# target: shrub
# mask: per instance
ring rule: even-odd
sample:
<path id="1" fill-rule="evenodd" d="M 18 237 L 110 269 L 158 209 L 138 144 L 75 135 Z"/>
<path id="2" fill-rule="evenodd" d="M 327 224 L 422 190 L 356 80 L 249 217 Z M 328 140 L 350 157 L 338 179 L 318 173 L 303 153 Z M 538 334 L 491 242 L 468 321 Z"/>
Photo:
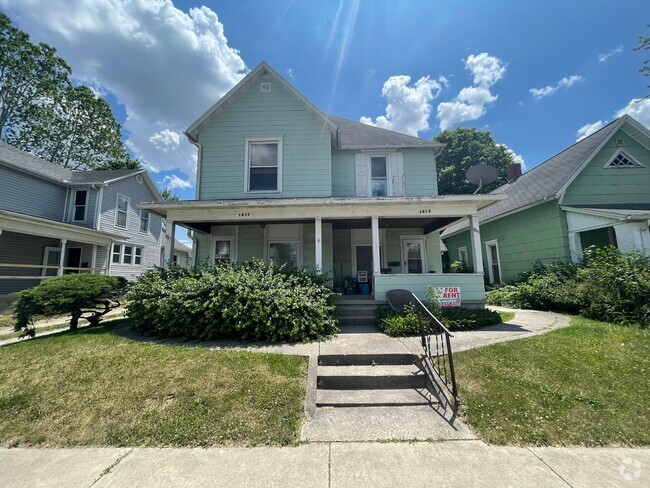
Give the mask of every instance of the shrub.
<path id="1" fill-rule="evenodd" d="M 336 294 L 329 285 L 329 277 L 315 274 L 305 269 L 292 272 L 256 260 L 238 265 L 207 266 L 197 271 L 172 266 L 164 269 L 158 268 L 147 271 L 131 287 L 128 311 L 133 327 L 143 333 L 165 337 L 194 338 L 204 340 L 220 338 L 295 342 L 320 339 L 336 333 L 335 302 Z"/>
<path id="2" fill-rule="evenodd" d="M 59 277 L 45 280 L 35 287 L 19 292 L 19 297 L 15 304 L 14 316 L 16 320 L 15 329 L 20 330 L 31 324 L 35 316 L 52 317 L 62 315 L 71 315 L 70 330 L 77 329 L 79 318 L 86 318 L 92 326 L 101 322 L 101 317 L 120 304 L 117 300 L 125 291 L 126 285 L 124 278 L 91 274 L 69 274 Z M 94 308 L 103 308 L 103 311 L 87 310 Z"/>

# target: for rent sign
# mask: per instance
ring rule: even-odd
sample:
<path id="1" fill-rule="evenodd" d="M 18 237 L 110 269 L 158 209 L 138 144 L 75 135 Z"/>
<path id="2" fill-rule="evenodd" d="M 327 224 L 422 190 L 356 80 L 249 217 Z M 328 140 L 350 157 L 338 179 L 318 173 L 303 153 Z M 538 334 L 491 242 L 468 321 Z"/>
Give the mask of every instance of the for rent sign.
<path id="1" fill-rule="evenodd" d="M 438 299 L 440 306 L 445 307 L 461 307 L 461 291 L 460 287 L 438 287 L 437 290 L 438 295 Z"/>

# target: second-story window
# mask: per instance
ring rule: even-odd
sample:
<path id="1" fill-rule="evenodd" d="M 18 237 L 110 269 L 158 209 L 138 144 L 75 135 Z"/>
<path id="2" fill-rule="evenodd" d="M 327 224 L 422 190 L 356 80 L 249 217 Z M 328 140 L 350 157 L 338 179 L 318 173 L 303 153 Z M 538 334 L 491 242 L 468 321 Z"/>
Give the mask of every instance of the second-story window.
<path id="1" fill-rule="evenodd" d="M 76 190 L 74 200 L 73 221 L 77 222 L 81 221 L 85 221 L 86 217 L 87 199 L 88 190 Z"/>
<path id="2" fill-rule="evenodd" d="M 127 228 L 128 214 L 128 210 L 130 202 L 129 198 L 123 195 L 118 194 L 117 199 L 115 218 L 115 226 L 126 229 Z"/>
<path id="3" fill-rule="evenodd" d="M 371 174 L 372 196 L 387 196 L 388 192 L 387 175 L 387 158 L 384 156 L 373 156 L 371 159 Z"/>
<path id="4" fill-rule="evenodd" d="M 149 232 L 149 224 L 150 216 L 149 212 L 142 210 L 140 212 L 140 219 L 139 232 L 145 234 Z"/>
<path id="5" fill-rule="evenodd" d="M 281 143 L 279 139 L 271 140 L 247 140 L 247 169 L 247 186 L 246 191 L 250 192 L 265 191 L 277 192 L 281 191 L 281 166 L 282 154 Z"/>

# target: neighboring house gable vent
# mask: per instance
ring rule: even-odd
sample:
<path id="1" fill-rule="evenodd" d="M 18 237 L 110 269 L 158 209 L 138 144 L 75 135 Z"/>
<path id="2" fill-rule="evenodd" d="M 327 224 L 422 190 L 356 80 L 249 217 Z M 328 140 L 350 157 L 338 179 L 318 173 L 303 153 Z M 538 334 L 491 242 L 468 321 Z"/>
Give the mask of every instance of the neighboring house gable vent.
<path id="1" fill-rule="evenodd" d="M 623 151 L 619 151 L 605 166 L 607 168 L 620 168 L 641 167 L 645 167 L 629 155 Z"/>
<path id="2" fill-rule="evenodd" d="M 615 141 L 616 146 L 623 146 L 624 144 L 624 139 L 620 138 L 617 138 Z"/>
<path id="3" fill-rule="evenodd" d="M 271 83 L 269 82 L 262 82 L 260 86 L 261 90 L 261 92 L 265 93 L 267 92 L 271 92 Z"/>
<path id="4" fill-rule="evenodd" d="M 141 175 L 137 174 L 135 179 L 138 184 L 142 184 L 143 183 L 143 179 Z"/>

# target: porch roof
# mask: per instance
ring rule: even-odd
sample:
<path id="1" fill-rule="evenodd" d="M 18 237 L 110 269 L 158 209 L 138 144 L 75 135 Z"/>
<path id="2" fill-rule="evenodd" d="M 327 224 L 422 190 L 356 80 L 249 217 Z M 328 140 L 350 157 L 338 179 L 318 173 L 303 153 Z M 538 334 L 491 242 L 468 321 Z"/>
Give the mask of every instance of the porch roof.
<path id="1" fill-rule="evenodd" d="M 377 217 L 385 220 L 388 227 L 390 219 L 416 220 L 421 221 L 423 227 L 431 227 L 437 221 L 437 228 L 459 218 L 475 214 L 481 209 L 506 197 L 502 195 L 452 195 L 434 197 L 342 198 L 312 198 L 248 200 L 227 200 L 213 201 L 199 200 L 140 204 L 138 207 L 181 225 L 204 231 L 205 223 L 217 223 L 248 224 L 272 222 L 289 222 L 308 221 L 318 218 L 328 221 L 340 220 L 355 221 Z"/>
<path id="2" fill-rule="evenodd" d="M 40 236 L 66 240 L 90 244 L 95 244 L 103 246 L 110 246 L 113 240 L 127 240 L 128 238 L 124 236 L 95 230 L 74 225 L 50 220 L 10 211 L 0 210 L 0 232 L 4 230 L 23 234 Z"/>

